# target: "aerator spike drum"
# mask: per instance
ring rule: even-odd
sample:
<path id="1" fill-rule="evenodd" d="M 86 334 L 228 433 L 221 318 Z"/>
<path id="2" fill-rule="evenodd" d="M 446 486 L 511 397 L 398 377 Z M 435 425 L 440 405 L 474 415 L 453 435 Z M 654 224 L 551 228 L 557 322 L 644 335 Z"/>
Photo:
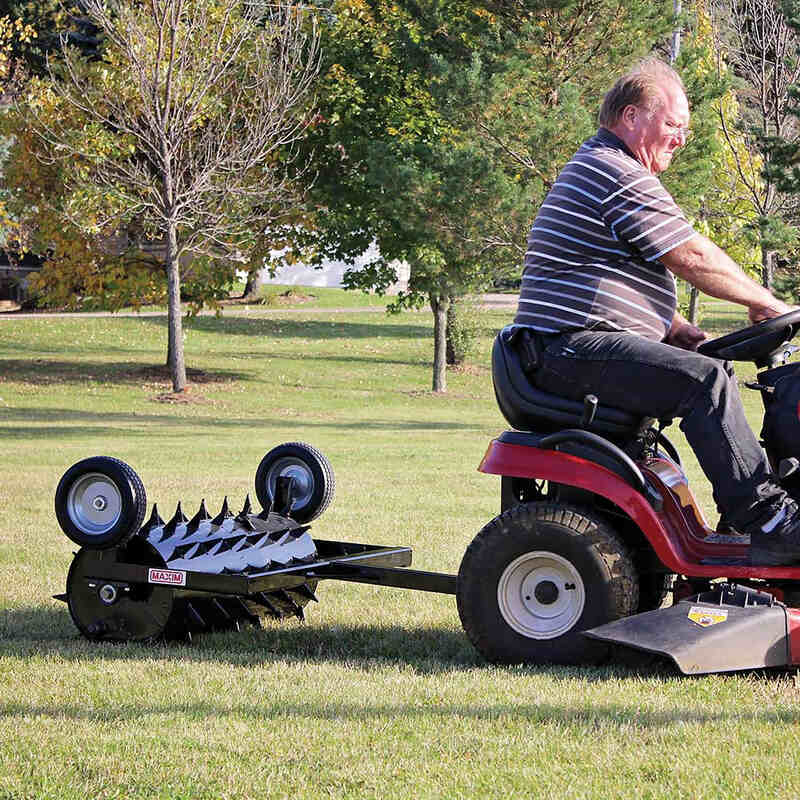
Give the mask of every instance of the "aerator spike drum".
<path id="1" fill-rule="evenodd" d="M 185 515 L 180 502 L 168 522 L 161 518 L 156 503 L 144 525 L 146 494 L 141 481 L 130 465 L 101 455 L 80 461 L 65 472 L 58 486 L 55 499 L 56 515 L 64 533 L 81 546 L 68 573 L 65 599 L 77 628 L 90 639 L 145 640 L 163 635 L 184 638 L 201 631 L 237 628 L 244 622 L 260 625 L 264 618 L 303 617 L 303 606 L 315 599 L 316 580 L 304 574 L 302 569 L 318 561 L 317 549 L 306 522 L 318 517 L 333 500 L 334 474 L 326 457 L 305 443 L 289 443 L 270 451 L 258 466 L 256 492 L 264 508 L 255 514 L 248 494 L 238 515 L 230 510 L 227 496 L 215 517 L 210 514 L 203 499 L 191 519 Z M 259 585 L 248 579 L 266 575 L 272 578 Z M 303 521 L 292 516 L 296 508 Z"/>

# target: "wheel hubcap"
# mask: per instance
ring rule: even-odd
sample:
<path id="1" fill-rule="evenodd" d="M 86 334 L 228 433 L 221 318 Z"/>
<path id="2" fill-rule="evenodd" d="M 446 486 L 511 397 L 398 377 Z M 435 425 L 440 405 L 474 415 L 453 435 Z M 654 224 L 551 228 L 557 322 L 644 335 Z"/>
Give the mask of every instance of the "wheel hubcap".
<path id="1" fill-rule="evenodd" d="M 122 498 L 118 488 L 111 479 L 100 473 L 91 473 L 79 478 L 70 489 L 67 500 L 67 512 L 74 525 L 85 534 L 101 535 L 111 530 L 119 521 L 122 511 Z"/>
<path id="2" fill-rule="evenodd" d="M 275 489 L 277 478 L 281 476 L 294 478 L 292 495 L 295 510 L 305 507 L 311 500 L 314 490 L 314 476 L 303 462 L 293 458 L 287 457 L 278 460 L 269 472 L 268 481 L 269 493 L 271 497 L 275 498 Z"/>
<path id="3" fill-rule="evenodd" d="M 529 638 L 540 639 L 551 639 L 562 635 L 567 632 L 576 624 L 582 613 L 585 605 L 585 589 L 580 575 L 571 562 L 557 554 L 546 551 L 534 551 L 520 556 L 507 566 L 500 578 L 497 593 L 500 612 L 510 627 L 518 633 Z"/>

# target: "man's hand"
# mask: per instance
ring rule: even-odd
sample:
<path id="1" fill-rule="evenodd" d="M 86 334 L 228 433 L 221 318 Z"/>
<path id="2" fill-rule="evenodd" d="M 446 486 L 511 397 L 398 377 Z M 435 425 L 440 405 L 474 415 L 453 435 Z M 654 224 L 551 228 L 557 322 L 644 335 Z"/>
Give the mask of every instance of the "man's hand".
<path id="1" fill-rule="evenodd" d="M 676 312 L 669 332 L 664 341 L 669 344 L 679 348 L 693 351 L 696 350 L 700 343 L 707 338 L 706 334 L 699 328 L 691 324 Z"/>
<path id="2" fill-rule="evenodd" d="M 753 324 L 785 314 L 798 309 L 796 307 L 790 306 L 774 297 L 773 301 L 766 305 L 750 305 L 748 313 L 749 319 Z"/>

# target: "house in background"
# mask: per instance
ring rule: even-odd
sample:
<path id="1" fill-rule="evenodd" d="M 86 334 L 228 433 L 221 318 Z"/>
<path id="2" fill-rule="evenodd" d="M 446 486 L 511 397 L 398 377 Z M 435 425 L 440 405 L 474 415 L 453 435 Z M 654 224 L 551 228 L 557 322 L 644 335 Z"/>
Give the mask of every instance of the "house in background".
<path id="1" fill-rule="evenodd" d="M 31 273 L 38 271 L 41 267 L 41 260 L 38 256 L 28 253 L 19 257 L 0 248 L 0 304 L 7 307 L 16 307 L 23 304 L 28 297 L 27 290 L 28 278 Z"/>
<path id="2" fill-rule="evenodd" d="M 269 269 L 261 270 L 258 281 L 258 285 L 289 285 L 313 287 L 339 288 L 343 286 L 343 279 L 345 272 L 359 270 L 379 256 L 378 247 L 374 244 L 355 260 L 355 264 L 347 264 L 341 261 L 324 261 L 322 267 L 318 268 L 299 263 L 277 269 L 274 276 L 270 276 Z M 395 270 L 398 280 L 387 290 L 386 294 L 396 294 L 407 289 L 410 276 L 410 267 L 406 262 L 395 261 L 390 264 Z M 280 255 L 280 251 L 273 251 L 274 256 Z"/>

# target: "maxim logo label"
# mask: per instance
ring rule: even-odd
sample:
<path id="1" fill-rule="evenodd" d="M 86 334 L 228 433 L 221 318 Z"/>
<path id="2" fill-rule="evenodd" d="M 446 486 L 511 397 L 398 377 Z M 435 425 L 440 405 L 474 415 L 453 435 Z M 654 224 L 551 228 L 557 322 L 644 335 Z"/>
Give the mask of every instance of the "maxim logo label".
<path id="1" fill-rule="evenodd" d="M 148 582 L 154 584 L 163 584 L 177 586 L 184 586 L 186 583 L 186 572 L 182 571 L 160 569 L 150 568 L 148 574 Z"/>

